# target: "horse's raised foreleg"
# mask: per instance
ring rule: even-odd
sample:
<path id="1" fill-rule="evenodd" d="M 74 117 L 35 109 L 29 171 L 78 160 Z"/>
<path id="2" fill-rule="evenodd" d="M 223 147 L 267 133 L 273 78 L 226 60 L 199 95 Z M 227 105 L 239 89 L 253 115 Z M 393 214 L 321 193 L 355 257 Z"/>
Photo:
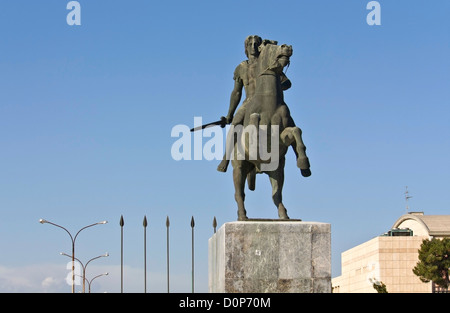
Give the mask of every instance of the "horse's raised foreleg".
<path id="1" fill-rule="evenodd" d="M 278 215 L 280 219 L 289 219 L 289 216 L 287 215 L 287 211 L 282 202 L 282 191 L 284 183 L 284 158 L 282 158 L 278 167 L 277 170 L 273 171 L 267 172 L 268 176 L 269 176 L 272 187 L 272 198 L 275 205 L 278 209 Z"/>
<path id="2" fill-rule="evenodd" d="M 292 145 L 294 149 L 297 159 L 297 167 L 299 167 L 301 171 L 302 176 L 307 177 L 311 175 L 310 166 L 309 160 L 306 154 L 306 147 L 303 142 L 302 137 L 302 133 L 301 129 L 295 126 L 296 127 L 288 127 L 284 129 L 280 136 L 281 141 L 287 146 Z"/>

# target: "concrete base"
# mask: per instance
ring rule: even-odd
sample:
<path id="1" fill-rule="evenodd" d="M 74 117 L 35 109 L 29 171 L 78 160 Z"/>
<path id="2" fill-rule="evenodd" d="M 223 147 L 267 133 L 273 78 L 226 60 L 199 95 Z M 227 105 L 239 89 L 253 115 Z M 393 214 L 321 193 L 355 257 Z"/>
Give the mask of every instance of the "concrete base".
<path id="1" fill-rule="evenodd" d="M 209 240 L 209 292 L 220 293 L 331 293 L 331 225 L 326 223 L 293 221 L 246 221 L 225 223 Z"/>

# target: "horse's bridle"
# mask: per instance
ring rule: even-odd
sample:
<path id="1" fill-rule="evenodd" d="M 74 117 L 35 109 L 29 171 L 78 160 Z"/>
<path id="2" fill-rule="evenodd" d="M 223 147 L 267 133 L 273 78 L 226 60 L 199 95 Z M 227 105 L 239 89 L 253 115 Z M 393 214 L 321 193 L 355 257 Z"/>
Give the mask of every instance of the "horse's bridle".
<path id="1" fill-rule="evenodd" d="M 257 76 L 267 75 L 269 75 L 265 73 L 269 70 L 271 70 L 271 66 L 268 67 Z M 285 76 L 287 72 L 288 67 L 289 69 L 290 63 L 290 58 L 289 60 L 286 66 L 285 66 L 286 68 L 284 72 Z M 278 59 L 284 56 L 286 57 L 288 56 L 283 55 L 279 55 L 276 60 L 277 62 L 278 60 Z"/>

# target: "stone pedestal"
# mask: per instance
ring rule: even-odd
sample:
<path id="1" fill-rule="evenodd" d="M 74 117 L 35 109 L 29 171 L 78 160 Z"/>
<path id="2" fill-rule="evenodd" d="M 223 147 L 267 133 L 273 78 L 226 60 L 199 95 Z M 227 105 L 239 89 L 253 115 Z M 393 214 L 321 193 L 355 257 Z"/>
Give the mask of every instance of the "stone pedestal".
<path id="1" fill-rule="evenodd" d="M 222 292 L 229 293 L 327 293 L 331 292 L 331 225 L 326 223 L 294 221 L 275 221 L 256 221 L 234 222 L 225 223 L 209 240 L 209 292 L 218 293 Z"/>

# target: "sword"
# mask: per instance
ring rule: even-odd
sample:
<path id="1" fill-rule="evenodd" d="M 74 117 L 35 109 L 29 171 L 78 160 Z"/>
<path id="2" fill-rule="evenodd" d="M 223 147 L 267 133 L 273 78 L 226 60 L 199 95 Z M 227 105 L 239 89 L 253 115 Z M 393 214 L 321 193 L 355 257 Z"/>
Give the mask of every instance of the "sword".
<path id="1" fill-rule="evenodd" d="M 222 116 L 220 119 L 220 120 L 195 127 L 189 130 L 192 132 L 199 130 L 201 130 L 207 127 L 218 126 L 219 126 L 222 128 L 224 128 L 225 127 L 227 123 L 226 122 L 226 118 Z"/>

